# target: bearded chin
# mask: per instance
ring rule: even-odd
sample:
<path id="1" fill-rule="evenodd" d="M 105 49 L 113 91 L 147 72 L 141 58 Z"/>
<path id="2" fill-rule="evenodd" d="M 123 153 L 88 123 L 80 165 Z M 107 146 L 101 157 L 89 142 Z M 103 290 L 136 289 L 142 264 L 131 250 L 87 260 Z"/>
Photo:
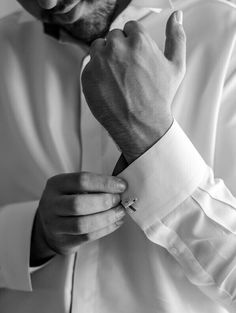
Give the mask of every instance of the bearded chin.
<path id="1" fill-rule="evenodd" d="M 106 6 L 92 12 L 86 16 L 81 17 L 80 19 L 72 24 L 68 24 L 63 27 L 74 37 L 79 40 L 81 40 L 90 45 L 95 39 L 100 38 L 105 36 L 109 30 L 110 26 L 112 22 L 114 13 L 117 5 L 114 5 L 114 1 L 111 1 L 111 3 L 108 2 Z"/>
<path id="2" fill-rule="evenodd" d="M 71 35 L 77 39 L 81 40 L 88 44 L 91 44 L 95 39 L 99 38 L 104 37 L 109 30 L 110 25 L 111 21 L 91 21 L 91 22 L 85 19 L 82 19 L 70 25 L 65 26 L 65 28 Z"/>

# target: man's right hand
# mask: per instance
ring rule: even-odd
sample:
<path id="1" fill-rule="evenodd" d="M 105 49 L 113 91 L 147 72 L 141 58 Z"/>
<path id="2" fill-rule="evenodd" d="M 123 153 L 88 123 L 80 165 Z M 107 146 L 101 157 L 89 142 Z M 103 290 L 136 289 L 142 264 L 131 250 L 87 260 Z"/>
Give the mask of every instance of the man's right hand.
<path id="1" fill-rule="evenodd" d="M 71 254 L 77 251 L 79 245 L 87 241 L 92 241 L 105 236 L 113 232 L 123 224 L 123 219 L 125 215 L 125 210 L 120 203 L 120 194 L 124 192 L 127 186 L 125 182 L 119 178 L 111 176 L 106 176 L 84 172 L 79 173 L 63 174 L 55 176 L 49 179 L 40 201 L 36 215 L 32 233 L 31 244 L 31 266 L 39 266 L 56 254 Z"/>

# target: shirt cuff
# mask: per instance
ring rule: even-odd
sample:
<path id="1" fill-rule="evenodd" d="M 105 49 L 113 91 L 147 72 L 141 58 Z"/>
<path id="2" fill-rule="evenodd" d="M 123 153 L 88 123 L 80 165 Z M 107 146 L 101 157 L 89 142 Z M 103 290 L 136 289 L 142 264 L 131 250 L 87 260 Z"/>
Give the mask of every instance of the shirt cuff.
<path id="1" fill-rule="evenodd" d="M 175 119 L 174 122 L 168 132 L 151 148 L 122 172 L 118 176 L 126 180 L 128 184 L 128 188 L 122 196 L 122 203 L 128 212 L 135 221 L 144 231 L 153 224 L 156 219 L 160 220 L 167 215 L 190 195 L 197 187 L 207 173 L 207 165 L 179 125 Z"/>
<path id="2" fill-rule="evenodd" d="M 33 202 L 18 203 L 5 206 L 0 209 L 0 271 L 4 281 L 3 284 L 5 288 L 26 291 L 32 291 L 29 265 L 30 253 L 31 233 L 35 215 L 38 205 L 38 201 L 31 201 Z"/>

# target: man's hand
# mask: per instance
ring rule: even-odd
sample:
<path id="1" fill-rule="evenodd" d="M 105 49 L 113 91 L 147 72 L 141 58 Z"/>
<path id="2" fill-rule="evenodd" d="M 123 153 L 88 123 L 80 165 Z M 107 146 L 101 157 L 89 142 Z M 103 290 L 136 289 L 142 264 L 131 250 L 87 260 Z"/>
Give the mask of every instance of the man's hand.
<path id="1" fill-rule="evenodd" d="M 132 162 L 147 150 L 165 134 L 170 127 L 173 121 L 171 110 L 171 104 L 185 73 L 186 40 L 182 24 L 182 11 L 177 11 L 172 14 L 168 21 L 166 31 L 166 45 L 164 55 L 139 23 L 132 21 L 125 24 L 124 31 L 114 30 L 109 33 L 106 40 L 98 39 L 92 43 L 90 52 L 91 58 L 82 75 L 83 90 L 89 106 L 96 119 L 104 126 L 119 146 L 128 162 Z"/>
<path id="2" fill-rule="evenodd" d="M 124 192 L 126 188 L 126 183 L 122 180 L 118 178 L 110 176 L 105 176 L 84 172 L 82 173 L 64 174 L 56 176 L 48 180 L 47 184 L 40 201 L 36 216 L 32 234 L 31 247 L 31 266 L 38 266 L 57 253 L 62 255 L 74 253 L 83 242 L 95 240 L 105 236 L 113 232 L 123 224 L 123 219 L 125 215 L 125 211 L 120 202 L 120 194 Z"/>

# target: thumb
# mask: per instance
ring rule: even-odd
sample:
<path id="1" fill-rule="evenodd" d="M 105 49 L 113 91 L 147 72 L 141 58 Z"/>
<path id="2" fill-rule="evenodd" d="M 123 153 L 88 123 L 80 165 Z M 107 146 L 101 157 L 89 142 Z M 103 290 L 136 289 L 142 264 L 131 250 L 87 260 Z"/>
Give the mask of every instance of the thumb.
<path id="1" fill-rule="evenodd" d="M 183 12 L 181 11 L 175 11 L 170 17 L 167 23 L 166 30 L 166 37 L 165 54 L 166 58 L 173 62 L 177 66 L 179 70 L 183 70 L 185 68 L 186 56 L 186 38 L 185 33 L 183 27 Z"/>

